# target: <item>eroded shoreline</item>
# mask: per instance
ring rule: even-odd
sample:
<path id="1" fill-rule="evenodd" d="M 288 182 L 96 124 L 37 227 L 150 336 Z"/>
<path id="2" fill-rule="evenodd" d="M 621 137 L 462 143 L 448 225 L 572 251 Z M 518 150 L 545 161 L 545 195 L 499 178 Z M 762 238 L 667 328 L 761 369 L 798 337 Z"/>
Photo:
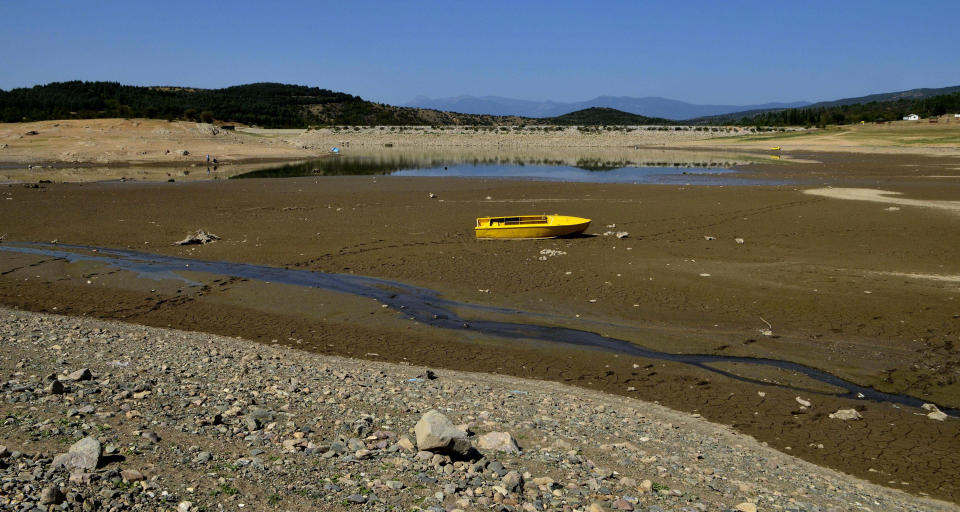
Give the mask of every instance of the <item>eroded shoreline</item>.
<path id="1" fill-rule="evenodd" d="M 238 339 L 86 319 L 0 310 L 4 320 L 0 332 L 7 352 L 17 357 L 0 360 L 0 369 L 11 378 L 1 388 L 7 420 L 1 427 L 6 445 L 0 456 L 13 469 L 41 469 L 41 474 L 23 493 L 2 496 L 8 506 L 63 500 L 78 506 L 134 505 L 192 510 L 218 506 L 295 510 L 409 507 L 449 506 L 465 510 L 501 506 L 539 510 L 624 510 L 756 507 L 845 509 L 857 501 L 883 510 L 936 511 L 958 510 L 954 505 L 877 486 L 785 455 L 723 427 L 657 405 L 562 385 L 495 375 L 441 371 L 429 373 L 422 367 L 321 356 L 286 347 L 271 347 Z M 482 460 L 455 463 L 443 455 L 420 456 L 412 447 L 412 426 L 424 412 L 435 408 L 470 428 L 472 443 L 488 432 L 510 432 L 523 452 L 503 453 L 482 445 Z M 67 480 L 68 471 L 52 468 L 51 458 L 85 435 L 98 440 L 104 452 L 100 465 Z M 47 374 L 61 375 L 61 392 L 47 393 Z M 59 487 L 60 495 L 45 489 Z"/>

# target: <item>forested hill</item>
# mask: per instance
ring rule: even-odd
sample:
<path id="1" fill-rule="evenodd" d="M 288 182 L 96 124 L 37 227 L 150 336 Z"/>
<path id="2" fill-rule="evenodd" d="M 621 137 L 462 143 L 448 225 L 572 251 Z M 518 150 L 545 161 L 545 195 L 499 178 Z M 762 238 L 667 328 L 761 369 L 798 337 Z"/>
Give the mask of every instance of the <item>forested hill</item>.
<path id="1" fill-rule="evenodd" d="M 918 89 L 817 103 L 803 107 L 786 109 L 748 111 L 696 119 L 692 121 L 698 124 L 748 124 L 772 126 L 797 125 L 824 125 L 897 120 L 908 114 L 917 114 L 923 118 L 953 113 L 960 113 L 960 86 L 937 89 Z"/>
<path id="2" fill-rule="evenodd" d="M 790 109 L 776 112 L 767 112 L 742 119 L 740 124 L 754 124 L 766 126 L 804 125 L 816 125 L 820 126 L 852 123 L 901 120 L 907 114 L 916 114 L 924 118 L 944 115 L 950 113 L 960 113 L 960 92 L 921 99 L 899 99 L 891 101 L 876 101 L 858 104 L 823 107 Z"/>
<path id="3" fill-rule="evenodd" d="M 181 87 L 148 87 L 124 85 L 113 82 L 92 82 L 70 81 L 0 92 L 0 121 L 11 122 L 77 118 L 136 117 L 231 122 L 268 127 L 303 127 L 321 125 L 505 125 L 531 123 L 527 118 L 460 114 L 423 109 L 390 106 L 367 101 L 353 95 L 312 87 L 274 83 L 259 83 L 216 89 L 200 89 Z"/>
<path id="4" fill-rule="evenodd" d="M 619 125 L 623 126 L 652 125 L 663 125 L 680 124 L 672 120 L 648 117 L 611 108 L 599 107 L 593 107 L 550 118 L 539 119 L 543 122 L 555 125 Z"/>

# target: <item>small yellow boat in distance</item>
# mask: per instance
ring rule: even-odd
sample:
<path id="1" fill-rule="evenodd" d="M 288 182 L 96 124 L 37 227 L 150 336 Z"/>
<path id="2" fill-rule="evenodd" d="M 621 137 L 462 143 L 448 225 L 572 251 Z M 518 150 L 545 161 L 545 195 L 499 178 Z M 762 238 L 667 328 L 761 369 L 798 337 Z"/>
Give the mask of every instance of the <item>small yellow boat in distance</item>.
<path id="1" fill-rule="evenodd" d="M 478 218 L 475 230 L 476 239 L 499 239 L 503 238 L 516 239 L 526 239 L 549 238 L 573 235 L 581 233 L 586 230 L 592 219 L 554 214 L 556 215 L 533 215 L 486 217 Z"/>
<path id="2" fill-rule="evenodd" d="M 768 148 L 773 151 L 779 151 L 781 150 L 781 146 L 776 146 Z"/>

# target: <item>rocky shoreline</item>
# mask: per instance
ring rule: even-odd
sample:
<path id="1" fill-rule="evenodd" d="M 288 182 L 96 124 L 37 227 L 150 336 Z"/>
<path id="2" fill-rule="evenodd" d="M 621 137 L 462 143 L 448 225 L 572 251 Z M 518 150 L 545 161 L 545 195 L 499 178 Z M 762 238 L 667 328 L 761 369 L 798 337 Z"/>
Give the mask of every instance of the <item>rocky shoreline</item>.
<path id="1" fill-rule="evenodd" d="M 3 413 L 0 455 L 0 508 L 12 510 L 524 510 L 651 510 L 958 510 L 954 505 L 871 484 L 782 454 L 728 428 L 653 404 L 548 382 L 331 357 L 226 337 L 3 309 L 0 333 L 4 349 L 0 395 Z"/>

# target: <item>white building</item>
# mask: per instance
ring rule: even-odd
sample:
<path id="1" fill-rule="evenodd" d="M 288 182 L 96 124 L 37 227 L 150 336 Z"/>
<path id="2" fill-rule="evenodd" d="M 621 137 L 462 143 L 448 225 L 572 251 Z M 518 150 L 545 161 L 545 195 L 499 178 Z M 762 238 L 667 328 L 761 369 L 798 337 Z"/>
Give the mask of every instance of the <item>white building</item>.
<path id="1" fill-rule="evenodd" d="M 910 114 L 908 115 L 903 117 L 903 120 L 915 121 L 920 119 L 919 115 L 915 114 Z"/>

